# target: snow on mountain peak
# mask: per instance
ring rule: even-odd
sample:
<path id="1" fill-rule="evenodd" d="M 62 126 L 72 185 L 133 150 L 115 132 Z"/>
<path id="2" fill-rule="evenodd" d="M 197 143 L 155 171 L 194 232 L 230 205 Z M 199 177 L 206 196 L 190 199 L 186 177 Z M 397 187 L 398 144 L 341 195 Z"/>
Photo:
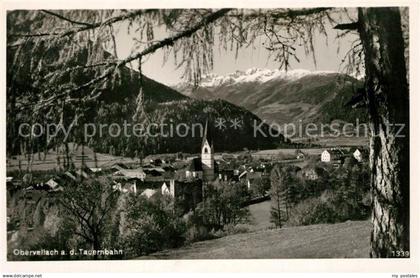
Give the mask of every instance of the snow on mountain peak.
<path id="1" fill-rule="evenodd" d="M 305 76 L 312 75 L 319 75 L 332 74 L 337 72 L 329 71 L 311 71 L 302 69 L 290 70 L 288 71 L 276 69 L 272 70 L 268 69 L 255 68 L 251 68 L 243 72 L 238 70 L 232 73 L 225 75 L 217 75 L 212 73 L 205 76 L 204 75 L 200 84 L 201 87 L 214 87 L 224 85 L 229 85 L 237 83 L 255 82 L 262 83 L 272 80 L 276 79 L 288 81 L 292 81 L 297 80 Z"/>

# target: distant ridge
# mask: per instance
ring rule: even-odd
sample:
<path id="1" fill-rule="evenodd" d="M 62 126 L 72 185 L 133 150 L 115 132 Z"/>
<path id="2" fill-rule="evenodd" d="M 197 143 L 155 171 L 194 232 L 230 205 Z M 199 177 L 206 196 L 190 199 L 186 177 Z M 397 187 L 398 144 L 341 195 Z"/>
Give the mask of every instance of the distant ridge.
<path id="1" fill-rule="evenodd" d="M 279 146 L 288 147 L 293 145 L 285 141 L 281 135 L 275 138 L 254 136 L 253 123 L 261 124 L 261 119 L 245 109 L 223 100 L 213 101 L 192 99 L 182 94 L 175 89 L 149 78 L 126 66 L 117 70 L 115 80 L 108 80 L 95 92 L 99 97 L 87 103 L 84 112 L 84 119 L 89 123 L 106 126 L 116 124 L 123 128 L 126 123 L 133 125 L 142 124 L 147 117 L 146 124 L 170 123 L 174 126 L 181 123 L 186 124 L 202 123 L 208 115 L 213 126 L 216 119 L 221 118 L 227 121 L 237 118 L 242 121 L 243 125 L 241 129 L 235 130 L 231 129 L 220 131 L 214 145 L 217 151 L 236 151 L 245 149 L 271 149 Z M 145 136 L 139 138 L 124 136 L 123 132 L 117 136 L 112 136 L 106 133 L 89 138 L 88 146 L 97 152 L 108 153 L 114 155 L 131 157 L 150 154 L 176 152 L 198 152 L 200 148 L 201 137 L 190 137 L 180 138 L 160 136 L 155 137 Z M 92 69 L 80 67 L 80 69 L 67 73 L 60 77 L 65 84 L 70 79 L 75 86 L 83 84 L 95 78 L 97 73 Z M 86 50 L 82 50 L 79 54 L 72 56 L 72 64 L 82 66 L 89 64 Z M 14 148 L 9 141 L 8 149 L 13 154 L 20 154 L 18 134 L 8 134 L 8 138 L 14 138 Z M 73 116 L 72 112 L 78 108 L 68 105 L 64 120 L 65 124 L 71 123 Z M 115 63 L 116 59 L 104 50 L 103 60 Z M 76 132 L 69 140 L 79 143 L 84 138 Z M 39 152 L 45 138 L 39 138 L 40 142 L 32 152 Z M 46 59 L 52 60 L 56 59 L 57 53 L 51 52 Z M 27 80 L 19 80 L 21 86 L 27 86 Z M 143 101 L 137 101 L 140 92 L 142 92 Z M 78 96 L 82 96 L 87 93 L 80 91 Z M 231 139 L 235 137 L 235 144 Z"/>
<path id="2" fill-rule="evenodd" d="M 312 71 L 299 69 L 290 71 L 255 68 L 251 68 L 245 71 L 238 71 L 225 75 L 211 74 L 204 76 L 197 88 L 186 82 L 176 84 L 172 87 L 186 96 L 198 99 L 207 100 L 222 99 L 251 111 L 262 119 L 268 122 L 275 122 L 280 124 L 293 123 L 329 123 L 335 120 L 340 120 L 348 122 L 355 122 L 357 118 L 362 122 L 366 120 L 366 114 L 360 109 L 355 109 L 343 106 L 352 96 L 357 88 L 363 86 L 362 82 L 348 75 L 332 71 Z"/>
<path id="3" fill-rule="evenodd" d="M 285 70 L 273 69 L 275 70 L 256 68 L 251 68 L 245 71 L 236 71 L 232 73 L 225 75 L 221 75 L 211 74 L 204 76 L 200 85 L 202 87 L 211 87 L 224 85 L 238 83 L 255 82 L 262 83 L 267 82 L 272 80 L 276 80 L 293 81 L 309 75 L 322 75 L 337 74 L 337 72 L 329 71 L 311 71 L 303 69 L 298 69 L 286 71 Z"/>

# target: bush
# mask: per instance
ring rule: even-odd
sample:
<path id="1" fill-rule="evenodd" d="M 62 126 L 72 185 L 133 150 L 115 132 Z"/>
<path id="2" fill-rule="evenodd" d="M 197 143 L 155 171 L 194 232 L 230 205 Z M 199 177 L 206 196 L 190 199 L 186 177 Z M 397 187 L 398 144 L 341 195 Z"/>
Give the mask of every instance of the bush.
<path id="1" fill-rule="evenodd" d="M 354 164 L 349 163 L 337 169 L 328 169 L 329 175 L 324 175 L 320 178 L 314 181 L 308 180 L 298 183 L 289 185 L 289 202 L 294 205 L 289 214 L 288 225 L 307 225 L 321 223 L 334 223 L 349 220 L 360 220 L 365 219 L 370 215 L 369 170 L 366 164 Z"/>
<path id="2" fill-rule="evenodd" d="M 212 236 L 206 227 L 201 225 L 189 225 L 187 229 L 185 237 L 187 242 L 193 242 L 206 240 L 214 238 L 214 236 Z"/>
<path id="3" fill-rule="evenodd" d="M 292 209 L 287 224 L 291 226 L 306 225 L 325 223 L 333 223 L 342 222 L 348 220 L 361 220 L 365 219 L 369 216 L 370 210 L 363 197 L 358 200 L 351 199 L 343 192 L 325 191 L 321 196 L 309 198 L 301 202 Z"/>
<path id="4" fill-rule="evenodd" d="M 200 241 L 213 239 L 235 234 L 246 233 L 250 231 L 252 225 L 239 223 L 235 225 L 233 224 L 228 224 L 223 227 L 223 229 L 214 229 L 209 230 L 209 228 L 203 225 L 199 225 L 189 222 L 186 234 L 186 241 L 191 242 Z"/>
<path id="5" fill-rule="evenodd" d="M 71 257 L 67 251 L 75 247 L 69 245 L 74 234 L 74 227 L 71 227 L 64 223 L 60 223 L 61 226 L 58 228 L 57 232 L 53 234 L 41 227 L 38 227 L 36 231 L 29 232 L 22 229 L 19 232 L 19 237 L 18 241 L 8 248 L 8 260 L 15 261 L 32 261 L 55 260 L 61 260 L 78 259 L 75 257 Z M 13 254 L 14 247 L 24 250 L 59 250 L 59 255 L 45 255 L 17 256 Z M 76 243 L 77 247 L 82 247 L 80 243 Z M 61 251 L 65 251 L 66 253 L 62 255 Z"/>
<path id="6" fill-rule="evenodd" d="M 249 208 L 243 207 L 243 203 L 248 199 L 248 193 L 246 187 L 240 183 L 233 183 L 221 182 L 218 184 L 208 185 L 205 192 L 206 198 L 197 206 L 191 219 L 191 220 L 194 225 L 203 226 L 210 230 L 222 230 L 227 225 L 231 224 L 235 225 L 239 223 L 247 222 L 249 217 Z"/>
<path id="7" fill-rule="evenodd" d="M 126 251 L 132 256 L 140 256 L 168 248 L 180 247 L 185 241 L 186 227 L 185 222 L 174 214 L 173 210 L 167 209 L 167 206 L 163 204 L 158 200 L 153 201 L 142 197 L 137 197 L 133 196 L 128 202 L 127 215 L 127 220 L 128 224 L 124 239 L 126 243 Z"/>
<path id="8" fill-rule="evenodd" d="M 250 230 L 250 225 L 246 224 L 240 224 L 232 225 L 234 224 L 229 224 L 224 227 L 224 229 L 220 230 L 212 230 L 210 233 L 209 238 L 219 238 L 224 237 L 230 235 L 245 233 L 249 232 Z"/>
<path id="9" fill-rule="evenodd" d="M 244 224 L 240 223 L 239 224 L 233 225 L 228 225 L 225 229 L 228 235 L 229 234 L 235 234 L 246 233 L 250 231 L 251 227 L 252 226 L 248 224 Z"/>

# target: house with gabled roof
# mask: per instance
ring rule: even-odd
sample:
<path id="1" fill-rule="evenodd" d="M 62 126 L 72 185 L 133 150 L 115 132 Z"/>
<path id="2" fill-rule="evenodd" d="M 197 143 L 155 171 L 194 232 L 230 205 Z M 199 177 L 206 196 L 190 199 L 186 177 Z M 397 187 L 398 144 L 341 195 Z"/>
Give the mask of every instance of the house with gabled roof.
<path id="1" fill-rule="evenodd" d="M 147 198 L 150 198 L 156 194 L 157 192 L 157 190 L 148 188 L 146 189 L 139 195 L 144 196 Z"/>
<path id="2" fill-rule="evenodd" d="M 368 151 L 362 148 L 356 148 L 352 153 L 352 155 L 356 161 L 361 162 L 365 160 L 369 157 L 369 155 Z"/>
<path id="3" fill-rule="evenodd" d="M 146 177 L 146 174 L 144 170 L 140 167 L 141 168 L 133 169 L 122 169 L 117 171 L 112 175 L 115 177 L 119 177 L 127 179 L 138 179 L 144 181 Z"/>
<path id="4" fill-rule="evenodd" d="M 193 158 L 189 163 L 185 169 L 185 176 L 186 178 L 201 179 L 203 178 L 203 173 L 202 162 L 200 158 Z"/>
<path id="5" fill-rule="evenodd" d="M 342 162 L 346 155 L 344 151 L 340 149 L 331 149 L 329 150 L 324 150 L 321 154 L 321 161 L 324 162 L 328 163 L 333 162 Z"/>

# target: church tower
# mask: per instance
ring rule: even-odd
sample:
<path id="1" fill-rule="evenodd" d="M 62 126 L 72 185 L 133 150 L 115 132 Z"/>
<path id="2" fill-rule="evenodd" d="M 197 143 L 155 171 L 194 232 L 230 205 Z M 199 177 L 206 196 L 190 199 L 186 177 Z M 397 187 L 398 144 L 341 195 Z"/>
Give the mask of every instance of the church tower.
<path id="1" fill-rule="evenodd" d="M 213 181 L 214 179 L 215 173 L 214 156 L 213 139 L 210 132 L 208 128 L 208 122 L 206 122 L 203 137 L 201 148 L 201 160 L 203 172 L 203 181 L 208 182 Z"/>

